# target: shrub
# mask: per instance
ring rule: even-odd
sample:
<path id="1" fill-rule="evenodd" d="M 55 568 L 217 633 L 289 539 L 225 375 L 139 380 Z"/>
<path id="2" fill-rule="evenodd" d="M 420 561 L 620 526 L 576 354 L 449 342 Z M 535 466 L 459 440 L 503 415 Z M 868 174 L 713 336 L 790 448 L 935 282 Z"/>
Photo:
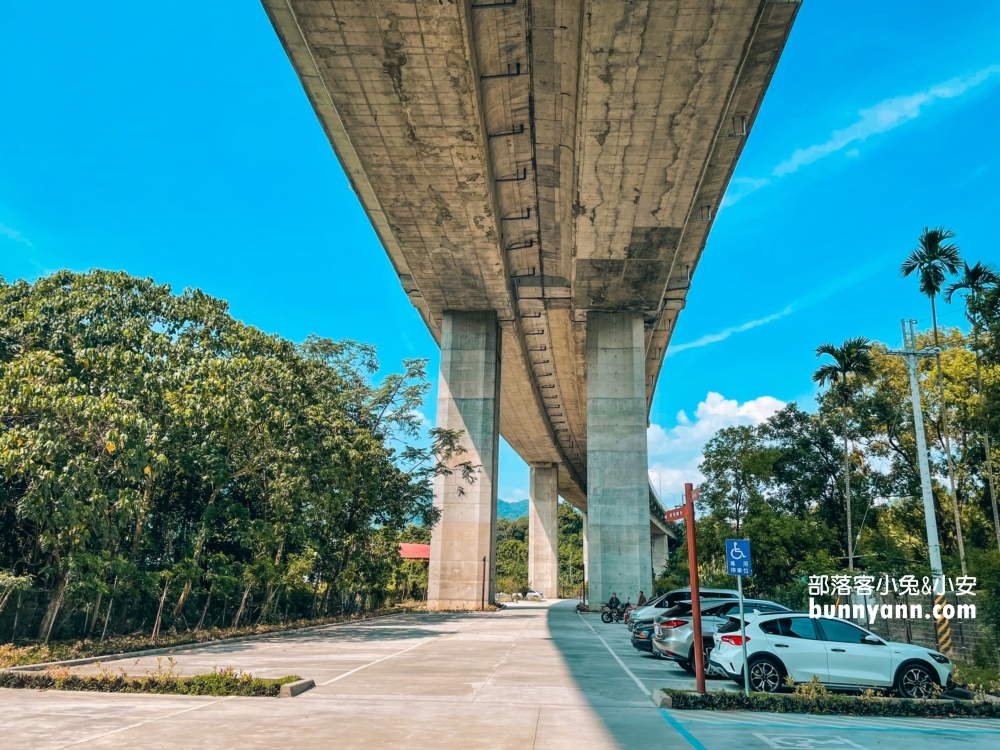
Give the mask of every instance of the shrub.
<path id="1" fill-rule="evenodd" d="M 890 699 L 867 696 L 860 697 L 832 694 L 809 697 L 798 694 L 769 694 L 753 693 L 748 697 L 741 693 L 729 691 L 714 691 L 704 695 L 680 690 L 664 689 L 663 693 L 671 698 L 673 709 L 702 710 L 759 711 L 782 713 L 829 714 L 870 716 L 957 717 L 1000 718 L 1000 704 L 975 701 Z"/>
<path id="2" fill-rule="evenodd" d="M 164 671 L 161 663 L 156 672 L 149 672 L 143 677 L 131 677 L 122 670 L 116 672 L 106 668 L 96 675 L 74 674 L 64 668 L 31 673 L 27 672 L 0 672 L 0 688 L 45 689 L 104 692 L 257 697 L 277 697 L 283 684 L 299 680 L 299 676 L 290 676 L 274 679 L 259 678 L 231 667 L 192 677 L 177 677 L 173 672 L 174 664 L 172 659 L 168 670 Z"/>

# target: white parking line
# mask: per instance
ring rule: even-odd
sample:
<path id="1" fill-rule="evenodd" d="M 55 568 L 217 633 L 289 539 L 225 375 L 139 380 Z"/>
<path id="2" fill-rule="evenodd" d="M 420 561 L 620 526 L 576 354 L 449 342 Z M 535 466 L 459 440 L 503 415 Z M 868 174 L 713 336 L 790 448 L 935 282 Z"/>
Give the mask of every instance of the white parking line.
<path id="1" fill-rule="evenodd" d="M 578 613 L 577 613 L 581 620 L 601 641 L 610 654 L 611 654 L 621 667 L 636 683 L 646 696 L 650 696 L 651 692 L 625 664 L 599 633 Z"/>
<path id="2" fill-rule="evenodd" d="M 59 746 L 61 748 L 66 748 L 88 743 L 142 726 L 148 724 L 173 718 L 180 715 L 218 704 L 219 703 L 231 700 L 234 696 L 229 696 L 217 700 L 187 708 L 179 711 L 155 717 L 112 730 L 99 735 L 89 737 Z"/>
<path id="3" fill-rule="evenodd" d="M 325 686 L 354 674 L 364 669 L 400 655 L 412 650 L 426 643 L 432 639 L 425 639 L 407 648 L 365 664 L 320 684 L 321 686 Z"/>
<path id="4" fill-rule="evenodd" d="M 421 641 L 407 648 L 363 665 L 320 684 L 320 686 L 325 686 L 354 674 L 362 670 L 380 663 L 415 649 L 420 646 L 435 639 L 436 636 L 421 640 Z M 477 622 L 476 618 L 452 631 L 441 632 L 441 636 L 453 634 Z"/>

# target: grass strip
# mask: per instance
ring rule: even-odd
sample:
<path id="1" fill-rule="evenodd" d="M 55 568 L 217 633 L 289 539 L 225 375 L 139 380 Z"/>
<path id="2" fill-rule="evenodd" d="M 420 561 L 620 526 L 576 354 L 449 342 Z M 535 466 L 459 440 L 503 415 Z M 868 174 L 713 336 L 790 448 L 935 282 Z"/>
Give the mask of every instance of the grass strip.
<path id="1" fill-rule="evenodd" d="M 51 672 L 0 672 L 0 688 L 87 691 L 110 693 L 141 693 L 213 696 L 278 697 L 281 685 L 299 680 L 299 676 L 290 676 L 274 679 L 260 678 L 228 669 L 190 677 L 178 677 L 170 675 L 148 675 L 140 677 L 132 677 L 107 671 L 97 675 L 85 675 Z"/>
<path id="2" fill-rule="evenodd" d="M 771 694 L 753 693 L 748 697 L 742 693 L 727 691 L 714 691 L 704 695 L 682 690 L 663 689 L 662 693 L 670 698 L 672 708 L 682 710 L 714 710 L 786 713 L 900 717 L 932 717 L 1000 718 L 1000 704 L 980 701 L 934 700 L 917 700 L 832 694 L 813 697 L 793 694 Z"/>

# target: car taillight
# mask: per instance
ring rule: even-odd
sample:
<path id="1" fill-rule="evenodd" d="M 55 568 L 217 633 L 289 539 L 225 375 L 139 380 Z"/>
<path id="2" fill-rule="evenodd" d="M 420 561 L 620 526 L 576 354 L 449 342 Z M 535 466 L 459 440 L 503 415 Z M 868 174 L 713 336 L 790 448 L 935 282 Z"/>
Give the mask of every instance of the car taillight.
<path id="1" fill-rule="evenodd" d="M 722 635 L 720 641 L 724 643 L 735 646 L 741 646 L 743 643 L 743 637 L 740 635 Z M 747 637 L 745 641 L 750 642 L 750 637 Z"/>
<path id="2" fill-rule="evenodd" d="M 661 628 L 673 628 L 680 627 L 687 624 L 687 622 L 682 620 L 671 620 L 661 623 Z"/>

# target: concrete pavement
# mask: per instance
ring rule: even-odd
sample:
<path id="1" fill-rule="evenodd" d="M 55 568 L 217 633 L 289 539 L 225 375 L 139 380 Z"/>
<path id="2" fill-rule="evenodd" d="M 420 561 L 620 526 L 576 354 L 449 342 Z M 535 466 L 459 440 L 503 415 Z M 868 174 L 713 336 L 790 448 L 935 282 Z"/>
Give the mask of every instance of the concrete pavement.
<path id="1" fill-rule="evenodd" d="M 915 740 L 932 742 L 940 748 L 983 747 L 1000 742 L 1000 721 L 916 720 L 665 711 L 654 708 L 647 694 L 660 686 L 689 687 L 693 681 L 678 668 L 635 652 L 623 625 L 603 625 L 597 617 L 576 615 L 572 602 L 515 604 L 496 614 L 411 613 L 360 623 L 277 635 L 257 641 L 196 647 L 175 655 L 182 675 L 230 665 L 263 676 L 295 674 L 316 680 L 316 689 L 291 700 L 134 695 L 0 690 L 0 735 L 5 750 L 68 748 L 300 748 L 563 748 L 659 748 L 728 749 L 736 743 L 749 748 L 908 748 Z M 156 658 L 103 663 L 138 674 L 156 667 Z M 711 680 L 712 689 L 735 687 L 724 680 Z"/>

